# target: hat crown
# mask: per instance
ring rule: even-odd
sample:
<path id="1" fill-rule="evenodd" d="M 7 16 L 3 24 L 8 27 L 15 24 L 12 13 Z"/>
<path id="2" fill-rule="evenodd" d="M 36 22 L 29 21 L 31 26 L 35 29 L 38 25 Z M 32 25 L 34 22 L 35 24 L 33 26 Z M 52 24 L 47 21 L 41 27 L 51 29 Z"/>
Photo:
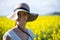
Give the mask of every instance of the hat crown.
<path id="1" fill-rule="evenodd" d="M 22 9 L 23 8 L 29 11 L 30 11 L 30 10 L 29 6 L 25 3 L 21 3 L 17 5 L 16 8 L 21 8 Z"/>

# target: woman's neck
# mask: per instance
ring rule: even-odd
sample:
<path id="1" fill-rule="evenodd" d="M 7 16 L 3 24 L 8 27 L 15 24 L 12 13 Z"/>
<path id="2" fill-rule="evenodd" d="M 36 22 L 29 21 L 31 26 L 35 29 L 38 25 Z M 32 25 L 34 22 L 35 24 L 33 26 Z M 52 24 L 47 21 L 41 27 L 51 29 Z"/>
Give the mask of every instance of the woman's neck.
<path id="1" fill-rule="evenodd" d="M 22 25 L 18 25 L 18 28 L 21 28 L 23 31 L 25 28 L 25 26 L 24 25 L 20 26 Z"/>
<path id="2" fill-rule="evenodd" d="M 23 31 L 25 28 L 26 22 L 20 23 L 22 22 L 17 22 L 17 26 L 19 26 Z"/>

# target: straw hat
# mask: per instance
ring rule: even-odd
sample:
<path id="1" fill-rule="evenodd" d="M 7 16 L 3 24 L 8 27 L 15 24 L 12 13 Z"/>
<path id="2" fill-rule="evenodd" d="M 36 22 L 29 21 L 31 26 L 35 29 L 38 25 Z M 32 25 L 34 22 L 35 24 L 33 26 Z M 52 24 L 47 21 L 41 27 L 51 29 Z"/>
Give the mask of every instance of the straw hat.
<path id="1" fill-rule="evenodd" d="M 11 16 L 11 13 L 9 17 L 9 14 L 7 17 L 12 20 L 17 20 L 18 19 L 18 15 L 16 14 L 20 11 L 27 12 L 29 14 L 29 18 L 28 18 L 27 22 L 32 21 L 34 21 L 38 16 L 38 14 L 30 13 L 30 9 L 28 5 L 25 3 L 21 3 L 19 4 L 18 5 L 16 9 L 15 9 L 13 14 Z"/>

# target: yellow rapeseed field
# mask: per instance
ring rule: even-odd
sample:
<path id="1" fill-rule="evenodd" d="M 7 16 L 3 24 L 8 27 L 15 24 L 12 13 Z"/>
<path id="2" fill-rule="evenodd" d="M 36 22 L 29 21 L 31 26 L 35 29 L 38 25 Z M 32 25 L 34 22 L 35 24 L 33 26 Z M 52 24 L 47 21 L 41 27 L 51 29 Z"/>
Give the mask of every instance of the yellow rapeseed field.
<path id="1" fill-rule="evenodd" d="M 32 30 L 35 35 L 35 36 L 34 40 L 60 40 L 60 16 L 58 15 L 48 15 L 44 16 L 38 16 L 38 17 L 35 21 L 29 22 L 27 22 L 26 27 L 27 28 L 31 30 Z M 15 21 L 11 20 L 7 19 L 9 18 L 4 17 L 0 17 L 0 40 L 2 40 L 3 34 L 10 29 L 15 25 Z"/>

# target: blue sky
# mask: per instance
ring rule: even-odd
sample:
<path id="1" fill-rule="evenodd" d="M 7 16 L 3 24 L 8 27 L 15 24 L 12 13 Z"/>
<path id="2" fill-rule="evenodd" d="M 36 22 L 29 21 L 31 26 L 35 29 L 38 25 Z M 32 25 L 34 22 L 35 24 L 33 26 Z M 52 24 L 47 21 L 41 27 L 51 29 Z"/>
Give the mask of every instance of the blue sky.
<path id="1" fill-rule="evenodd" d="M 23 3 L 21 2 L 27 3 L 30 7 L 30 12 L 34 13 L 38 13 L 40 15 L 47 15 L 54 12 L 60 12 L 60 0 L 0 0 L 0 16 L 6 16 L 12 13 L 15 7 L 18 3 Z"/>

